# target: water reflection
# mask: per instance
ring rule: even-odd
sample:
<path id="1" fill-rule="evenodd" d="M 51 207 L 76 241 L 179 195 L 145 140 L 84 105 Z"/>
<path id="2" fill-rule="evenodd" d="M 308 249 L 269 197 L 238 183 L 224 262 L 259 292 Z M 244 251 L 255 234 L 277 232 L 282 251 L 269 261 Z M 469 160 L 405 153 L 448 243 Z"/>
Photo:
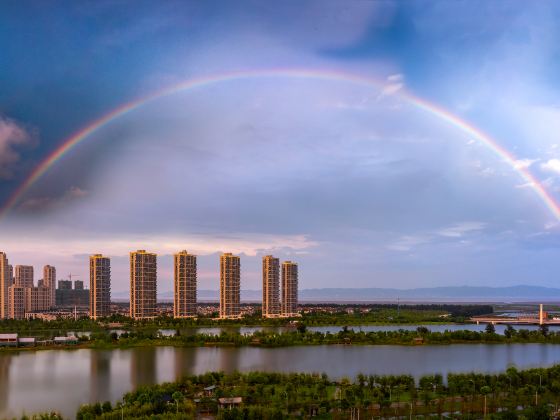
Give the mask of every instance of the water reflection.
<path id="1" fill-rule="evenodd" d="M 148 385 L 156 383 L 156 368 L 157 364 L 156 359 L 156 354 L 157 348 L 153 347 L 145 347 L 136 349 L 130 353 L 131 357 L 130 366 L 130 375 L 132 387 L 136 388 L 143 385 Z"/>
<path id="2" fill-rule="evenodd" d="M 6 410 L 8 403 L 9 392 L 10 374 L 10 359 L 0 357 L 0 413 Z"/>
<path id="3" fill-rule="evenodd" d="M 349 346 L 337 345 L 273 348 L 246 347 L 238 348 L 223 348 L 203 347 L 197 348 L 151 347 L 110 350 L 93 350 L 85 349 L 73 351 L 55 350 L 14 353 L 0 353 L 0 418 L 20 417 L 24 411 L 28 413 L 56 410 L 68 418 L 74 417 L 79 405 L 89 401 L 119 400 L 123 393 L 143 385 L 174 380 L 188 374 L 201 374 L 208 371 L 222 370 L 228 372 L 237 371 L 325 372 L 330 376 L 355 378 L 358 373 L 383 375 L 388 374 L 410 374 L 416 378 L 427 374 L 440 373 L 445 377 L 448 372 L 503 372 L 512 364 L 519 368 L 551 365 L 560 362 L 560 345 L 534 344 L 489 345 L 483 344 L 458 344 L 435 346 L 395 346 L 389 345 L 365 346 Z"/>
<path id="4" fill-rule="evenodd" d="M 195 368 L 197 361 L 196 357 L 197 353 L 194 349 L 189 348 L 185 348 L 184 351 L 174 351 L 175 367 L 175 379 L 179 379 L 192 373 Z"/>
<path id="5" fill-rule="evenodd" d="M 111 364 L 112 356 L 110 351 L 96 351 L 91 353 L 90 360 L 90 401 L 93 402 L 111 400 Z"/>

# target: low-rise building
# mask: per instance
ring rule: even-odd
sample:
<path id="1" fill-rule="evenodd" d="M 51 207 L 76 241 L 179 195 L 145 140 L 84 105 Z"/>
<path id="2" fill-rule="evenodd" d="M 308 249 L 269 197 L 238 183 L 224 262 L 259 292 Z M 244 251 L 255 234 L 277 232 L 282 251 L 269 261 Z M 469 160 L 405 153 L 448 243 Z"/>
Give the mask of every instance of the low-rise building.
<path id="1" fill-rule="evenodd" d="M 0 334 L 0 347 L 17 347 L 18 343 L 18 334 L 16 333 L 8 333 L 6 334 Z"/>

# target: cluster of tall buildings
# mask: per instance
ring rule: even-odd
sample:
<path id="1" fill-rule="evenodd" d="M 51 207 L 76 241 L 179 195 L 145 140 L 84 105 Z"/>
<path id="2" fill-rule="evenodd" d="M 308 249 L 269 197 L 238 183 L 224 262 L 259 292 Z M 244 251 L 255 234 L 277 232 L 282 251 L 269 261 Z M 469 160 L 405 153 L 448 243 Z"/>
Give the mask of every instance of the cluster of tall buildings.
<path id="1" fill-rule="evenodd" d="M 23 319 L 26 313 L 47 310 L 56 306 L 56 268 L 49 265 L 44 267 L 42 280 L 34 287 L 33 267 L 20 265 L 15 267 L 15 276 L 5 253 L 0 252 L 0 319 L 9 318 Z M 292 316 L 297 314 L 298 296 L 298 265 L 290 261 L 286 261 L 281 264 L 279 259 L 269 255 L 263 258 L 263 300 L 262 311 L 263 317 L 273 317 Z M 130 252 L 130 317 L 137 319 L 149 319 L 157 316 L 157 255 L 143 250 Z M 197 315 L 197 257 L 184 250 L 174 254 L 174 318 L 193 317 Z M 90 255 L 89 262 L 90 287 L 89 292 L 89 312 L 91 318 L 96 319 L 110 315 L 111 295 L 111 263 L 109 258 L 100 254 Z M 220 288 L 219 311 L 220 318 L 237 318 L 241 316 L 240 299 L 241 269 L 240 257 L 229 253 L 225 253 L 220 256 Z M 62 296 L 66 286 L 65 281 L 60 280 L 58 293 Z M 87 293 L 82 284 L 75 287 Z M 72 284 L 69 280 L 68 290 L 72 289 Z"/>
<path id="2" fill-rule="evenodd" d="M 292 316 L 297 314 L 298 296 L 298 265 L 290 261 L 286 261 L 282 263 L 280 273 L 280 260 L 268 254 L 268 256 L 263 257 L 263 304 L 262 309 L 263 317 L 271 317 Z"/>
<path id="3" fill-rule="evenodd" d="M 40 311 L 48 310 L 54 307 L 56 303 L 56 268 L 49 265 L 44 266 L 43 271 L 43 277 L 38 283 L 36 287 L 34 283 L 34 270 L 32 266 L 20 265 L 15 265 L 15 275 L 12 264 L 10 266 L 6 253 L 0 251 L 0 319 L 24 319 L 26 313 Z"/>

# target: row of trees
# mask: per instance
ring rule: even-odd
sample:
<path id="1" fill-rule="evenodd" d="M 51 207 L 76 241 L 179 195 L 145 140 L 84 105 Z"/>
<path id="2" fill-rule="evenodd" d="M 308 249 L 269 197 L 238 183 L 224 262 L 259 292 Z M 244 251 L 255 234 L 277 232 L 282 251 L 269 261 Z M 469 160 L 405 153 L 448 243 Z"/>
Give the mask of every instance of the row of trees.
<path id="1" fill-rule="evenodd" d="M 521 371 L 511 368 L 503 373 L 493 375 L 475 374 L 450 374 L 445 382 L 441 375 L 424 376 L 416 382 L 410 375 L 391 376 L 359 375 L 352 381 L 346 378 L 334 380 L 323 374 L 289 374 L 254 372 L 245 374 L 214 372 L 186 377 L 178 382 L 140 388 L 124 395 L 123 399 L 114 406 L 108 402 L 82 406 L 77 414 L 77 420 L 133 418 L 192 418 L 197 414 L 208 414 L 221 419 L 268 419 L 305 418 L 317 415 L 321 418 L 349 418 L 359 413 L 363 416 L 392 416 L 441 415 L 446 412 L 458 417 L 480 418 L 485 414 L 490 418 L 517 418 L 521 413 L 526 418 L 549 418 L 550 413 L 560 401 L 560 365 L 547 369 L 532 369 Z M 221 397 L 242 397 L 242 403 L 233 407 L 220 404 Z"/>
<path id="2" fill-rule="evenodd" d="M 355 331 L 351 328 L 345 327 L 336 333 L 309 331 L 304 324 L 299 324 L 297 329 L 281 333 L 270 331 L 257 331 L 251 334 L 223 331 L 218 335 L 201 333 L 183 335 L 179 334 L 166 336 L 162 335 L 160 331 L 154 328 L 143 328 L 121 334 L 99 331 L 91 335 L 89 339 L 93 345 L 110 346 L 171 345 L 194 347 L 212 345 L 227 345 L 240 346 L 255 345 L 269 347 L 277 347 L 299 345 L 356 344 L 385 344 L 408 345 L 421 343 L 436 344 L 469 343 L 527 343 L 531 342 L 560 344 L 560 332 L 551 332 L 545 327 L 538 330 L 517 330 L 509 325 L 504 334 L 496 334 L 491 325 L 484 332 L 464 330 L 436 332 L 431 331 L 426 327 L 419 327 L 415 330 L 373 331 Z M 86 336 L 82 340 L 89 340 Z"/>
<path id="3" fill-rule="evenodd" d="M 307 325 L 358 325 L 372 323 L 401 323 L 406 324 L 432 322 L 442 322 L 441 315 L 447 315 L 446 322 L 464 321 L 468 317 L 492 312 L 492 306 L 484 305 L 408 305 L 400 307 L 396 305 L 386 304 L 356 305 L 341 305 L 331 304 L 328 311 L 323 310 L 325 305 L 306 305 L 301 318 L 296 318 Z M 150 320 L 134 320 L 126 316 L 115 314 L 98 321 L 83 317 L 76 320 L 64 318 L 51 321 L 35 320 L 0 320 L 0 332 L 13 332 L 26 333 L 34 335 L 53 332 L 76 331 L 95 331 L 105 329 L 107 324 L 118 323 L 129 329 L 150 327 L 161 328 L 179 328 L 203 326 L 249 326 L 254 325 L 277 326 L 285 325 L 288 320 L 284 319 L 262 319 L 260 311 L 256 310 L 254 315 L 245 316 L 242 320 L 223 320 L 215 319 L 216 313 L 191 319 L 176 319 L 167 316 L 163 316 Z"/>

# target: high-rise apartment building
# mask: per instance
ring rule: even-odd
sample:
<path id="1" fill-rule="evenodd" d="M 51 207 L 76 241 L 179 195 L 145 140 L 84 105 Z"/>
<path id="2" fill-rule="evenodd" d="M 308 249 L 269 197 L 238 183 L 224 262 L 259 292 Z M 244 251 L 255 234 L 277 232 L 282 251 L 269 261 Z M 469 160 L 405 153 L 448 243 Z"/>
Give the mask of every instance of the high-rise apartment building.
<path id="1" fill-rule="evenodd" d="M 96 319 L 110 315 L 111 283 L 111 276 L 110 259 L 100 254 L 90 255 L 90 297 L 89 301 L 90 307 L 90 317 Z"/>
<path id="2" fill-rule="evenodd" d="M 34 287 L 34 271 L 33 266 L 21 265 L 16 265 L 15 270 L 15 283 L 17 286 L 28 287 Z"/>
<path id="3" fill-rule="evenodd" d="M 263 290 L 262 313 L 262 317 L 276 317 L 280 315 L 280 275 L 279 259 L 274 257 L 271 254 L 263 257 L 262 261 L 263 279 Z"/>
<path id="4" fill-rule="evenodd" d="M 130 254 L 130 316 L 135 319 L 152 318 L 157 315 L 156 309 L 157 299 L 157 254 L 149 253 L 144 250 L 139 250 Z"/>
<path id="5" fill-rule="evenodd" d="M 240 258 L 229 253 L 225 253 L 220 256 L 220 318 L 235 318 L 240 316 Z"/>
<path id="6" fill-rule="evenodd" d="M 25 312 L 31 312 L 44 311 L 50 309 L 50 296 L 49 289 L 44 287 L 24 287 L 25 293 Z"/>
<path id="7" fill-rule="evenodd" d="M 49 290 L 49 295 L 50 307 L 54 307 L 56 304 L 56 267 L 49 265 L 45 265 L 43 268 L 43 282 L 42 286 Z"/>
<path id="8" fill-rule="evenodd" d="M 5 319 L 9 317 L 9 288 L 12 284 L 12 277 L 11 272 L 9 268 L 10 267 L 6 253 L 0 251 L 0 319 Z"/>
<path id="9" fill-rule="evenodd" d="M 9 276 L 11 280 L 11 284 L 13 284 L 15 280 L 14 275 L 13 266 L 9 264 L 8 265 Z"/>
<path id="10" fill-rule="evenodd" d="M 84 290 L 84 284 L 83 280 L 75 280 L 74 283 L 74 290 Z"/>
<path id="11" fill-rule="evenodd" d="M 72 281 L 70 280 L 59 280 L 58 283 L 58 289 L 63 290 L 72 290 Z"/>
<path id="12" fill-rule="evenodd" d="M 196 256 L 188 253 L 184 250 L 174 255 L 174 318 L 191 317 L 197 316 L 197 261 Z"/>
<path id="13" fill-rule="evenodd" d="M 282 263 L 282 316 L 291 316 L 297 314 L 298 298 L 298 264 L 290 261 L 286 261 Z"/>
<path id="14" fill-rule="evenodd" d="M 9 313 L 8 317 L 12 319 L 24 319 L 26 311 L 26 288 L 22 286 L 18 286 L 14 284 L 9 287 Z"/>

